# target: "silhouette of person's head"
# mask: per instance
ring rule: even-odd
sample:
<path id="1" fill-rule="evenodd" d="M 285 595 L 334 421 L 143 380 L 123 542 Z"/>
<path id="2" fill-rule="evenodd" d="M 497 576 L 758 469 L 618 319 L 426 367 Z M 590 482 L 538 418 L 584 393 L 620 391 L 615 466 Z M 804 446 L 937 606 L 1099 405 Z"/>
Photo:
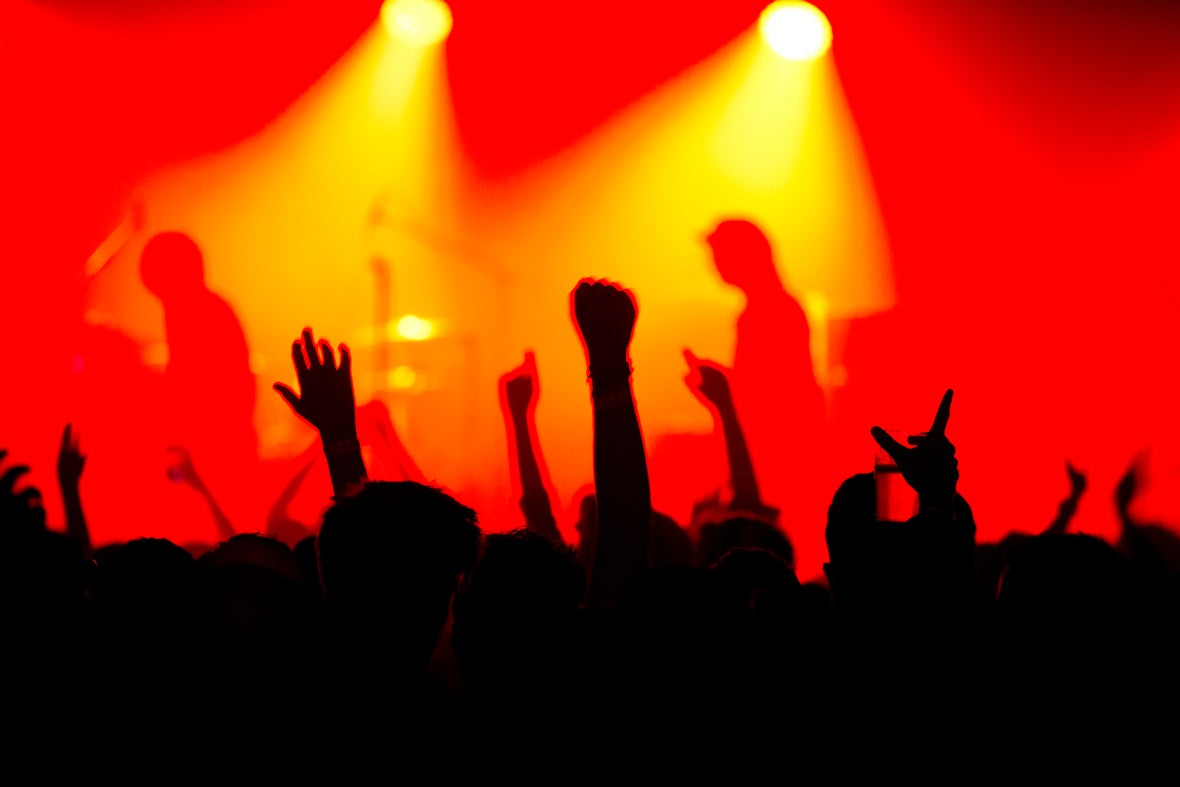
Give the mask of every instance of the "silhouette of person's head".
<path id="1" fill-rule="evenodd" d="M 848 477 L 837 489 L 829 509 L 825 535 L 830 561 L 823 567 L 831 588 L 836 609 L 886 622 L 898 614 L 928 613 L 934 610 L 961 612 L 964 600 L 970 600 L 973 576 L 975 522 L 970 508 L 960 494 L 954 499 L 955 517 L 954 522 L 935 522 L 917 518 L 901 524 L 876 521 L 876 487 L 871 472 Z"/>
<path id="2" fill-rule="evenodd" d="M 1082 534 L 1049 534 L 1028 538 L 1009 549 L 996 603 L 1000 665 L 1024 666 L 1024 674 L 1017 674 L 1009 689 L 1015 696 L 1062 692 L 1067 696 L 1078 694 L 1080 684 L 1090 687 L 1083 696 L 1092 697 L 1094 676 L 1119 675 L 1119 691 L 1136 691 L 1126 684 L 1153 672 L 1145 667 L 1156 654 L 1167 652 L 1174 618 L 1169 609 L 1156 605 L 1159 596 L 1151 595 L 1132 562 L 1101 538 Z M 1029 670 L 1028 665 L 1053 664 L 1050 670 Z"/>
<path id="3" fill-rule="evenodd" d="M 717 271 L 723 281 L 748 293 L 763 287 L 777 285 L 781 287 L 781 281 L 775 265 L 771 244 L 764 232 L 752 221 L 738 217 L 721 220 L 705 239 L 710 246 Z"/>
<path id="4" fill-rule="evenodd" d="M 463 589 L 455 596 L 452 646 L 467 689 L 482 692 L 499 686 L 515 694 L 550 691 L 570 676 L 570 638 L 575 614 L 584 597 L 585 579 L 572 550 L 522 528 L 506 534 L 490 534 L 484 540 L 482 554 Z"/>
<path id="5" fill-rule="evenodd" d="M 140 262 L 140 274 L 145 287 L 162 301 L 168 302 L 205 289 L 203 258 L 199 247 L 188 235 L 178 232 L 164 232 L 156 235 L 149 240 L 142 251 Z"/>
<path id="6" fill-rule="evenodd" d="M 1066 628 L 1095 630 L 1126 616 L 1134 606 L 1136 586 L 1131 564 L 1105 541 L 1095 536 L 1080 534 L 1053 534 L 1029 538 L 1015 544 L 1006 553 L 1006 566 L 1000 583 L 997 600 L 1001 613 L 1008 619 L 1014 619 L 1026 624 L 1028 631 L 1045 632 L 1051 628 L 1056 637 Z"/>
<path id="7" fill-rule="evenodd" d="M 795 558 L 792 544 L 786 534 L 773 525 L 755 518 L 740 515 L 729 517 L 721 522 L 706 524 L 701 528 L 698 547 L 702 566 L 715 565 L 730 549 L 763 549 L 779 557 L 789 566 L 793 567 Z"/>
<path id="8" fill-rule="evenodd" d="M 200 613 L 200 566 L 187 550 L 165 538 L 139 537 L 121 544 L 109 545 L 95 552 L 97 568 L 93 590 L 93 601 L 98 620 L 105 634 L 140 653 L 148 642 L 166 645 L 196 636 L 196 622 Z"/>
<path id="9" fill-rule="evenodd" d="M 395 668 L 423 669 L 448 616 L 451 600 L 464 574 L 474 564 L 480 540 L 477 513 L 441 490 L 414 482 L 371 482 L 353 496 L 338 498 L 324 516 L 318 540 L 323 599 L 329 613 L 354 636 L 381 642 L 404 661 Z"/>

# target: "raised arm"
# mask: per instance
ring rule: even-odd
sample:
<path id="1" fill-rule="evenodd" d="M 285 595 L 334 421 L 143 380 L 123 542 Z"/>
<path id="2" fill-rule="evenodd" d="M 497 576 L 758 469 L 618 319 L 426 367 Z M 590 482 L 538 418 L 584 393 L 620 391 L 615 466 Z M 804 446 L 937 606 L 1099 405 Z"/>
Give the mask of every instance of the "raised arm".
<path id="1" fill-rule="evenodd" d="M 763 503 L 745 436 L 736 412 L 727 375 L 724 369 L 717 363 L 699 359 L 687 348 L 683 354 L 690 370 L 685 380 L 691 392 L 711 411 L 723 434 L 726 448 L 729 471 L 729 481 L 732 495 L 727 507 L 733 510 L 752 514 L 773 521 L 779 512 Z"/>
<path id="2" fill-rule="evenodd" d="M 631 293 L 610 282 L 582 280 L 570 295 L 574 321 L 586 353 L 593 403 L 593 464 L 598 511 L 597 544 L 590 574 L 587 604 L 597 607 L 615 607 L 628 583 L 647 568 L 651 510 L 650 487 L 644 446 L 631 385 L 630 344 L 638 309 Z"/>
<path id="3" fill-rule="evenodd" d="M 5 468 L 0 476 L 0 522 L 7 527 L 33 527 L 39 529 L 44 528 L 46 516 L 41 492 L 36 486 L 28 485 L 17 492 L 17 486 L 21 478 L 30 471 L 30 466 L 22 464 L 16 464 Z M 0 448 L 0 466 L 8 456 L 8 450 Z"/>
<path id="4" fill-rule="evenodd" d="M 57 465 L 58 480 L 62 495 L 66 522 L 66 533 L 78 544 L 86 558 L 92 557 L 93 552 L 91 538 L 82 505 L 80 493 L 80 479 L 87 458 L 81 454 L 77 435 L 73 432 L 71 423 L 64 428 L 59 450 Z"/>
<path id="5" fill-rule="evenodd" d="M 975 524 L 970 509 L 956 500 L 959 471 L 955 447 L 945 434 L 954 391 L 945 391 L 932 424 L 925 436 L 909 436 L 907 449 L 878 426 L 871 431 L 879 445 L 893 457 L 904 480 L 919 494 L 919 512 L 906 523 L 876 523 L 864 532 L 872 532 L 872 539 L 862 542 L 861 569 L 870 580 L 863 588 L 865 609 L 874 608 L 873 616 L 879 624 L 896 614 L 913 623 L 921 621 L 917 628 L 902 626 L 906 637 L 928 638 L 962 634 L 972 618 L 971 612 L 975 607 L 974 584 Z"/>
<path id="6" fill-rule="evenodd" d="M 540 394 L 540 389 L 534 353 L 527 351 L 522 365 L 505 374 L 500 381 L 501 406 L 505 416 L 510 452 L 510 465 L 513 469 L 514 486 L 520 497 L 520 506 L 525 519 L 527 529 L 558 544 L 564 543 L 557 525 L 549 492 L 550 484 L 541 453 L 535 425 L 534 413 Z"/>
<path id="7" fill-rule="evenodd" d="M 1079 501 L 1087 486 L 1086 476 L 1075 468 L 1068 460 L 1065 467 L 1070 480 L 1070 495 L 1060 503 L 1056 517 L 1045 529 L 1042 534 L 1047 535 L 1061 534 L 1065 533 L 1070 522 L 1076 513 Z"/>
<path id="8" fill-rule="evenodd" d="M 302 534 L 300 538 L 309 533 L 310 529 L 303 524 L 294 520 L 288 512 L 300 488 L 321 454 L 313 441 L 296 459 L 298 469 L 285 485 L 267 513 L 266 528 L 267 535 L 286 542 L 291 536 L 291 530 L 295 529 Z"/>
<path id="9" fill-rule="evenodd" d="M 1146 473 L 1147 454 L 1143 451 L 1133 459 L 1116 487 L 1115 494 L 1116 509 L 1121 528 L 1120 545 L 1124 552 L 1143 569 L 1157 576 L 1166 576 L 1169 572 L 1166 563 L 1146 534 L 1150 524 L 1138 521 L 1131 511 L 1131 504 L 1142 488 L 1143 479 Z"/>
<path id="10" fill-rule="evenodd" d="M 172 481 L 186 483 L 204 499 L 214 520 L 220 541 L 226 541 L 233 537 L 237 531 L 204 482 L 198 474 L 188 450 L 179 446 L 172 446 L 167 450 L 170 458 L 169 475 Z"/>
<path id="11" fill-rule="evenodd" d="M 420 483 L 429 483 L 427 479 L 418 466 L 399 436 L 386 405 L 378 400 L 374 400 L 358 408 L 359 425 L 361 429 L 367 430 L 374 438 L 369 442 L 379 459 L 390 468 L 396 468 L 398 479 L 381 479 L 412 481 Z"/>
<path id="12" fill-rule="evenodd" d="M 286 384 L 276 382 L 273 386 L 295 413 L 318 431 L 328 464 L 335 498 L 347 496 L 361 487 L 368 480 L 357 434 L 355 397 L 351 373 L 351 355 L 346 345 L 340 344 L 338 363 L 331 345 L 326 339 L 321 339 L 317 346 L 310 328 L 305 328 L 300 339 L 292 344 L 292 358 L 300 390 L 298 394 Z"/>

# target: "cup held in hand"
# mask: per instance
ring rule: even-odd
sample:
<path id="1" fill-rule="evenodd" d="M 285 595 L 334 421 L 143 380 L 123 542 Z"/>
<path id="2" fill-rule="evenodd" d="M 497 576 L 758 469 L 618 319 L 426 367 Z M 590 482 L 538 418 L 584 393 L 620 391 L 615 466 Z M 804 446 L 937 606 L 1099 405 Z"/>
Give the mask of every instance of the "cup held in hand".
<path id="1" fill-rule="evenodd" d="M 874 473 L 876 500 L 876 519 L 881 522 L 905 522 L 918 513 L 918 496 L 916 491 L 906 482 L 893 458 L 881 446 L 875 445 Z M 924 432 L 911 433 L 899 430 L 884 430 L 901 446 L 912 446 L 928 433 Z"/>

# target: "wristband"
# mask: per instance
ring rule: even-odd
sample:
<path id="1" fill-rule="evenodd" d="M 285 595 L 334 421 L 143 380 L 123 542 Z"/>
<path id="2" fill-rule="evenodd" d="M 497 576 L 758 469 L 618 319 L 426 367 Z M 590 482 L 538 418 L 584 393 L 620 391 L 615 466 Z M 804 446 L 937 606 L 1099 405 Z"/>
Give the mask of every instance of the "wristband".
<path id="1" fill-rule="evenodd" d="M 621 364 L 595 365 L 593 363 L 588 367 L 587 376 L 587 380 L 596 380 L 601 383 L 609 384 L 623 381 L 630 377 L 633 371 L 629 361 L 625 361 Z"/>
<path id="2" fill-rule="evenodd" d="M 593 402 L 596 409 L 613 409 L 625 406 L 632 403 L 632 393 L 629 386 L 623 388 L 604 392 L 593 392 L 592 395 Z"/>
<path id="3" fill-rule="evenodd" d="M 330 443 L 324 443 L 324 451 L 327 456 L 337 456 L 359 450 L 360 446 L 359 441 L 355 438 L 346 438 Z"/>

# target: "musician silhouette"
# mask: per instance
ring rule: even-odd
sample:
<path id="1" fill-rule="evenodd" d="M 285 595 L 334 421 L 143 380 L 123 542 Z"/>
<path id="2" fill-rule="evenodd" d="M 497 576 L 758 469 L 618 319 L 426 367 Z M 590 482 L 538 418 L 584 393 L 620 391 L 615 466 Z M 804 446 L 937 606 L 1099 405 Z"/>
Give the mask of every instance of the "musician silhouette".
<path id="1" fill-rule="evenodd" d="M 813 498 L 823 459 L 815 453 L 825 448 L 826 404 L 814 371 L 810 348 L 810 329 L 805 312 L 784 284 L 768 237 L 755 223 L 743 218 L 724 218 L 705 238 L 721 281 L 742 291 L 747 302 L 737 321 L 732 370 L 732 387 L 739 416 L 747 434 L 750 451 L 767 501 L 783 509 L 783 523 L 798 547 L 821 546 L 818 539 L 808 538 L 813 525 L 822 531 L 821 523 L 811 521 L 822 513 L 824 501 Z"/>
<path id="2" fill-rule="evenodd" d="M 184 447 L 211 487 L 223 500 L 232 500 L 257 461 L 257 439 L 254 423 L 256 384 L 249 365 L 249 350 L 243 329 L 230 303 L 207 287 L 202 251 L 188 235 L 178 232 L 166 232 L 152 236 L 143 249 L 140 262 L 140 276 L 147 289 L 160 300 L 164 312 L 168 359 L 164 383 L 163 426 L 168 444 Z"/>

